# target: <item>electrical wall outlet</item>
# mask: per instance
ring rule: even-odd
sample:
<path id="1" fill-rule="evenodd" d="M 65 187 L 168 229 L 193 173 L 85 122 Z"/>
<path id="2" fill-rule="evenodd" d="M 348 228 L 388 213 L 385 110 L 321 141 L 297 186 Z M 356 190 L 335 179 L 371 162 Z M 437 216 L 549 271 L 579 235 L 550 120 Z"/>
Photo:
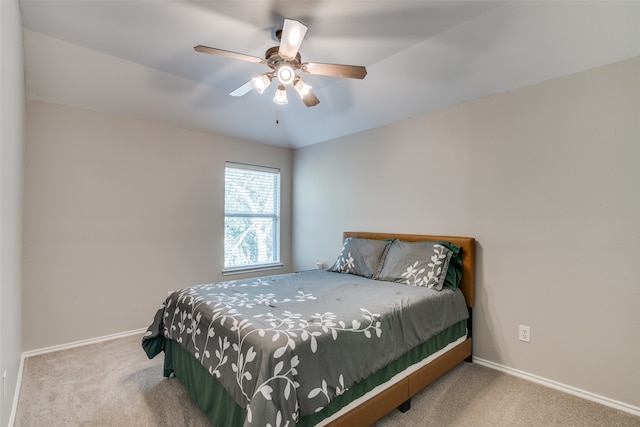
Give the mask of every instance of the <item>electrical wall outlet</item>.
<path id="1" fill-rule="evenodd" d="M 530 328 L 529 326 L 519 325 L 519 340 L 521 341 L 531 343 Z"/>

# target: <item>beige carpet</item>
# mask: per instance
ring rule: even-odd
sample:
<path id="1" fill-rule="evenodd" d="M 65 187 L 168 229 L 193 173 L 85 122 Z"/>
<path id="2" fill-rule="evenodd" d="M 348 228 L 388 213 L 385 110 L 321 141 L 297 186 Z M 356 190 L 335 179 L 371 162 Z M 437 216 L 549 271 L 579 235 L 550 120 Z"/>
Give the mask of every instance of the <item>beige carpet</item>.
<path id="1" fill-rule="evenodd" d="M 140 346 L 141 337 L 129 337 L 33 357 L 26 359 L 15 423 L 15 427 L 50 426 L 210 426 L 176 378 L 167 379 L 162 376 L 162 356 L 149 361 Z M 405 414 L 395 411 L 377 423 L 375 427 L 408 426 L 600 426 L 629 426 L 640 427 L 640 417 L 635 416 L 538 385 L 479 365 L 463 363 L 412 399 L 412 409 Z"/>

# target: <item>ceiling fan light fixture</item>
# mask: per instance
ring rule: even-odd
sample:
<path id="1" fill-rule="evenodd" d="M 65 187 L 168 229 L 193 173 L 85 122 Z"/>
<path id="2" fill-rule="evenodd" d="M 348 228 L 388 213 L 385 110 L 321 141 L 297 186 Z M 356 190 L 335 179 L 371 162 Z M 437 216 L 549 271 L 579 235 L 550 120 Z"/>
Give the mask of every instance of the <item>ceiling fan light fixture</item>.
<path id="1" fill-rule="evenodd" d="M 254 89 L 261 94 L 262 94 L 271 83 L 271 76 L 267 73 L 258 76 L 251 79 Z"/>
<path id="2" fill-rule="evenodd" d="M 295 77 L 294 69 L 290 66 L 285 64 L 280 66 L 277 71 L 277 77 L 279 81 L 282 85 L 288 85 L 292 83 Z"/>
<path id="3" fill-rule="evenodd" d="M 367 74 L 366 68 L 361 66 L 307 62 L 303 63 L 299 49 L 303 41 L 308 28 L 301 22 L 291 19 L 284 19 L 283 28 L 274 32 L 275 39 L 280 41 L 279 46 L 274 46 L 266 50 L 264 57 L 259 57 L 211 47 L 200 45 L 194 47 L 196 52 L 211 54 L 253 63 L 266 64 L 272 70 L 250 80 L 230 93 L 230 95 L 236 97 L 243 96 L 254 89 L 261 94 L 269 87 L 274 78 L 278 78 L 278 86 L 273 101 L 277 104 L 287 104 L 286 86 L 291 85 L 307 107 L 317 106 L 320 102 L 310 86 L 303 81 L 296 74 L 296 69 L 309 74 L 357 79 L 363 79 Z"/>
<path id="4" fill-rule="evenodd" d="M 310 92 L 312 88 L 313 87 L 305 83 L 302 79 L 298 77 L 298 78 L 295 79 L 293 86 L 296 91 L 302 100 L 303 99 L 310 93 Z"/>
<path id="5" fill-rule="evenodd" d="M 273 97 L 273 102 L 279 105 L 284 105 L 288 103 L 287 95 L 286 93 L 286 89 L 284 85 L 280 84 L 277 89 L 274 98 Z"/>

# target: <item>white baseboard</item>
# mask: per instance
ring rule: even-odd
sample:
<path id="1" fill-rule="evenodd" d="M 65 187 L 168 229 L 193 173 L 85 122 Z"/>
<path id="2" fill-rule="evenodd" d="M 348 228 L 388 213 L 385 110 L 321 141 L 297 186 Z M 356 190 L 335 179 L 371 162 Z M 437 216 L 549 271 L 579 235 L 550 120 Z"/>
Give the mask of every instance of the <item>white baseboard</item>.
<path id="1" fill-rule="evenodd" d="M 23 358 L 25 358 L 57 351 L 64 350 L 87 345 L 131 336 L 139 334 L 142 337 L 147 328 L 143 328 L 119 333 L 83 340 L 65 344 L 38 349 L 25 352 L 22 353 Z"/>
<path id="2" fill-rule="evenodd" d="M 21 387 L 22 378 L 24 363 L 24 353 L 21 357 L 17 376 L 16 383 L 12 405 L 11 411 L 8 423 L 8 427 L 12 427 L 14 426 L 17 409 L 19 396 Z"/>
<path id="3" fill-rule="evenodd" d="M 618 401 L 570 386 L 532 374 L 480 358 L 474 357 L 472 359 L 474 363 L 494 369 L 536 383 L 588 400 L 610 407 L 630 413 L 640 417 L 640 408 L 623 402 Z"/>
<path id="4" fill-rule="evenodd" d="M 82 346 L 131 336 L 136 335 L 142 336 L 146 330 L 145 328 L 144 328 L 98 337 L 50 347 L 23 352 L 21 357 L 13 403 L 9 420 L 8 427 L 12 427 L 14 426 L 17 409 L 21 386 L 25 359 L 29 357 Z"/>

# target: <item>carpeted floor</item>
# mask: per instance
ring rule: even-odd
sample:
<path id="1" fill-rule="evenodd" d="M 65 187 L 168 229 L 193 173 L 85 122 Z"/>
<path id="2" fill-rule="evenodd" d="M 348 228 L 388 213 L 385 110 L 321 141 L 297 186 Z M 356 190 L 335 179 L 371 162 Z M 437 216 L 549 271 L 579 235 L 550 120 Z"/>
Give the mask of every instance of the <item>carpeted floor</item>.
<path id="1" fill-rule="evenodd" d="M 210 425 L 176 378 L 167 379 L 162 376 L 162 356 L 149 361 L 140 346 L 141 337 L 128 337 L 72 349 L 26 358 L 16 418 L 15 427 L 52 426 L 148 426 L 194 427 Z M 376 423 L 376 427 L 447 426 L 573 426 L 640 427 L 639 417 L 542 386 L 475 364 L 463 363 L 412 399 L 412 409 L 405 414 L 395 411 Z"/>

